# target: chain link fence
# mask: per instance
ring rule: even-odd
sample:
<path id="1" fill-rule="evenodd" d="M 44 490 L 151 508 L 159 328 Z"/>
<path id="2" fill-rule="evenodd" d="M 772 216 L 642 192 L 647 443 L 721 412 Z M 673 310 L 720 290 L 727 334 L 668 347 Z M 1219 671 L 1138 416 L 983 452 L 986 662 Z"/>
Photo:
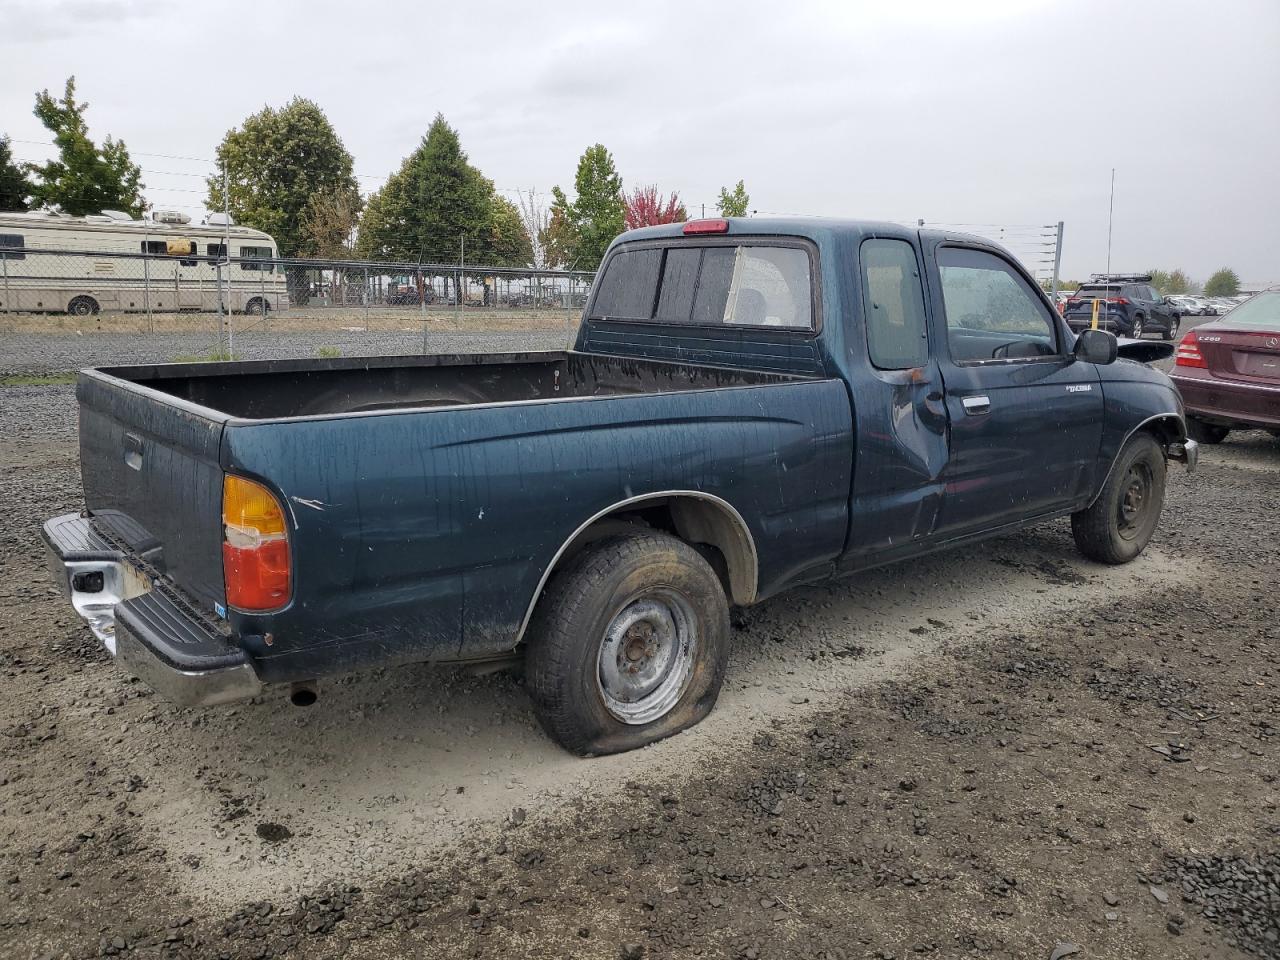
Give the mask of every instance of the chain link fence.
<path id="1" fill-rule="evenodd" d="M 454 263 L 416 263 L 225 256 L 215 243 L 200 254 L 193 248 L 161 252 L 162 240 L 155 251 L 133 253 L 6 246 L 0 252 L 0 372 L 114 362 L 163 362 L 192 359 L 378 355 L 480 349 L 562 348 L 575 326 L 595 276 L 592 272 L 513 268 Z M 78 335 L 84 343 L 65 342 Z"/>

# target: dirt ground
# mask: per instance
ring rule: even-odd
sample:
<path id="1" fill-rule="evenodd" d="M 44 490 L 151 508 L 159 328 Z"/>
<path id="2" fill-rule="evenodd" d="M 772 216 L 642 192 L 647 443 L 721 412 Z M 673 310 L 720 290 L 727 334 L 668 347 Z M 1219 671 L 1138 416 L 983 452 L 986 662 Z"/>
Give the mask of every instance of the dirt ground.
<path id="1" fill-rule="evenodd" d="M 735 651 L 720 706 L 701 727 L 634 754 L 586 761 L 563 754 L 536 729 L 520 679 L 410 667 L 324 685 L 318 705 L 301 711 L 276 693 L 234 707 L 179 711 L 120 674 L 57 593 L 45 569 L 37 524 L 80 505 L 72 387 L 0 388 L 0 853 L 0 957 L 397 958 L 401 957 L 750 958 L 1280 958 L 1280 509 L 1280 444 L 1263 433 L 1241 433 L 1204 452 L 1198 474 L 1171 473 L 1166 511 L 1152 548 L 1132 565 L 1110 570 L 1080 559 L 1064 523 L 848 580 L 794 592 L 735 616 Z"/>

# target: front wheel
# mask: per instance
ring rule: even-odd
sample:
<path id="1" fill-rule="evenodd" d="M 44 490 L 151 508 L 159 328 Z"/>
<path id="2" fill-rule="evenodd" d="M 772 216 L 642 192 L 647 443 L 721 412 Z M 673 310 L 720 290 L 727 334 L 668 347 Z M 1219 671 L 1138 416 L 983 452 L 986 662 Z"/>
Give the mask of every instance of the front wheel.
<path id="1" fill-rule="evenodd" d="M 568 751 L 586 756 L 629 751 L 680 732 L 704 719 L 716 702 L 727 662 L 729 642 L 728 600 L 713 567 L 697 550 L 673 536 L 647 533 L 609 538 L 588 546 L 554 577 L 530 624 L 532 640 L 526 654 L 526 680 L 539 720 L 550 735 Z"/>
<path id="2" fill-rule="evenodd" d="M 1147 545 L 1158 523 L 1164 499 L 1166 464 L 1163 448 L 1150 434 L 1142 433 L 1132 438 L 1121 451 L 1098 497 L 1089 507 L 1071 515 L 1072 530 L 1077 546 L 1086 557 L 1106 564 L 1123 564 L 1135 559 Z"/>

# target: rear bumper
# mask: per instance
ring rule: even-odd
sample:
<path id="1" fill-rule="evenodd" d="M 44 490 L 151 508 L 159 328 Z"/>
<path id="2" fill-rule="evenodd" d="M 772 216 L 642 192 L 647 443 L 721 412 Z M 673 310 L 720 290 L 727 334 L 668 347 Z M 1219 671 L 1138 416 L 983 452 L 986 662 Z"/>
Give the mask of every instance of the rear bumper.
<path id="1" fill-rule="evenodd" d="M 192 607 L 173 588 L 132 562 L 91 519 L 70 514 L 47 520 L 42 531 L 51 570 L 65 596 L 124 671 L 140 679 L 165 698 L 181 706 L 199 706 L 231 702 L 256 695 L 264 688 L 247 654 L 232 643 L 220 627 Z"/>
<path id="2" fill-rule="evenodd" d="M 1259 384 L 1242 384 L 1210 377 L 1190 377 L 1171 374 L 1171 378 L 1182 399 L 1187 413 L 1208 421 L 1222 424 L 1275 429 L 1280 426 L 1280 388 Z"/>

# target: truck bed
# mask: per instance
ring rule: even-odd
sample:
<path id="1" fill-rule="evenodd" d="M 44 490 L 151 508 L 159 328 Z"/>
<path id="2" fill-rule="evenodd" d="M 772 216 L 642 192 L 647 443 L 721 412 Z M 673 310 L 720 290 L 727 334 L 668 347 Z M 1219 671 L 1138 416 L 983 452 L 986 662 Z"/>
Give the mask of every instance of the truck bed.
<path id="1" fill-rule="evenodd" d="M 545 572 L 585 520 L 627 502 L 660 509 L 665 496 L 713 499 L 741 515 L 759 559 L 744 590 L 762 597 L 838 556 L 846 538 L 852 421 L 847 389 L 839 379 L 567 352 L 306 360 L 118 367 L 83 372 L 79 384 L 82 471 L 91 524 L 123 517 L 144 536 L 124 545 L 202 610 L 226 619 L 263 679 L 340 672 L 366 663 L 484 658 L 510 650 L 518 640 Z M 253 478 L 272 489 L 286 510 L 296 575 L 288 607 L 265 617 L 228 609 L 222 573 L 222 485 L 227 473 Z"/>
<path id="2" fill-rule="evenodd" d="M 361 413 L 412 408 L 465 406 L 549 399 L 617 396 L 767 384 L 811 379 L 800 375 L 713 367 L 571 352 L 412 356 L 348 359 L 303 359 L 251 362 L 154 365 L 104 368 L 101 373 L 144 387 L 150 388 L 229 417 L 254 420 Z"/>

